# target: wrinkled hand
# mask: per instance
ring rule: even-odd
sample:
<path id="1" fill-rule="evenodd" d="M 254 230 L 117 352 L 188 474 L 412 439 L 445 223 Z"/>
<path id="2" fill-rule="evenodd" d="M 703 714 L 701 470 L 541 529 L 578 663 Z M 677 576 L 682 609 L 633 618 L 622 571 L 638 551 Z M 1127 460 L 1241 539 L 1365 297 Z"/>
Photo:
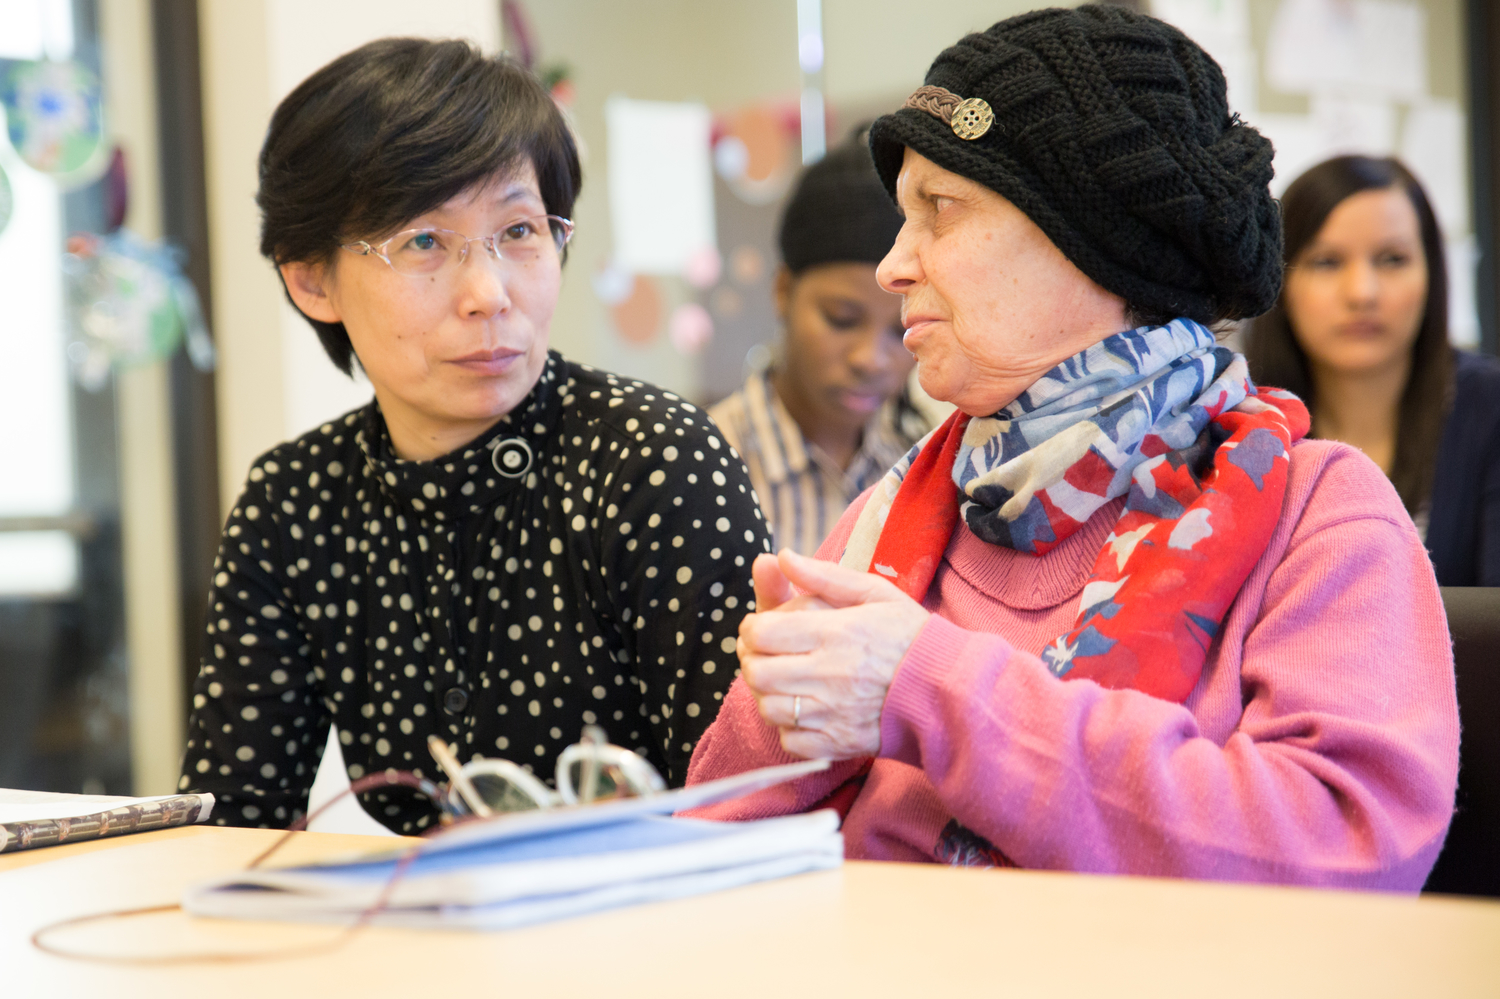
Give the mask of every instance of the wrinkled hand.
<path id="1" fill-rule="evenodd" d="M 880 746 L 880 719 L 887 691 L 906 652 L 930 614 L 888 580 L 783 550 L 779 555 L 760 554 L 753 565 L 757 612 L 742 619 L 737 647 L 742 677 L 757 699 L 762 718 L 781 731 L 781 743 L 788 752 L 801 757 L 843 759 L 876 755 Z M 800 695 L 800 714 L 794 699 Z"/>

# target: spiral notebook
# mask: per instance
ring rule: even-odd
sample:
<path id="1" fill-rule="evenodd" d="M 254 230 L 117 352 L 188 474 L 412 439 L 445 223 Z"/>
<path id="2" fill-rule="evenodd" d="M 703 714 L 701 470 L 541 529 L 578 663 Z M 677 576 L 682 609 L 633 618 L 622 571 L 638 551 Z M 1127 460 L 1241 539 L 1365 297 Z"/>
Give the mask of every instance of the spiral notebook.
<path id="1" fill-rule="evenodd" d="M 139 798 L 64 794 L 7 789 L 0 789 L 0 854 L 22 850 L 203 822 L 209 817 L 215 799 L 209 794 L 186 794 Z"/>

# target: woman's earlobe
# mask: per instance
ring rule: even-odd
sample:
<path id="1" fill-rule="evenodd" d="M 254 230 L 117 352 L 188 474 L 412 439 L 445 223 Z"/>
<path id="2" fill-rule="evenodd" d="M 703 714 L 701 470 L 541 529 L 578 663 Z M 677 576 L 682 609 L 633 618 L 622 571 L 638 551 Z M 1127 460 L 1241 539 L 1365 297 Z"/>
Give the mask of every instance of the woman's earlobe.
<path id="1" fill-rule="evenodd" d="M 326 265 L 300 261 L 279 264 L 278 270 L 289 295 L 298 309 L 308 317 L 321 322 L 335 323 L 343 321 L 328 293 L 329 275 Z"/>

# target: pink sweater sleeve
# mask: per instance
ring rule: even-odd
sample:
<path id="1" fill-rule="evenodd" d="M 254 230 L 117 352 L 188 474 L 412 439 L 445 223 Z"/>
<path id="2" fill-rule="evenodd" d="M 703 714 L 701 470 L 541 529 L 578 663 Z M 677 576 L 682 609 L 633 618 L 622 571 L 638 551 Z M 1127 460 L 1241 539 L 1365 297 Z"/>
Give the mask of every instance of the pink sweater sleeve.
<path id="1" fill-rule="evenodd" d="M 1039 660 L 994 635 L 966 631 L 934 615 L 908 653 L 889 692 L 882 721 L 882 756 L 920 767 L 954 817 L 995 844 L 1022 867 L 1371 888 L 1418 889 L 1439 852 L 1451 814 L 1456 778 L 1458 727 L 1451 653 L 1443 610 L 1427 556 L 1379 471 L 1362 459 L 1329 463 L 1279 564 L 1248 584 L 1240 600 L 1261 596 L 1259 612 L 1244 633 L 1239 679 L 1245 706 L 1239 725 L 1223 745 L 1203 736 L 1190 709 L 1135 692 L 1106 690 L 1089 681 L 1059 682 Z"/>
<path id="2" fill-rule="evenodd" d="M 762 767 L 800 761 L 781 748 L 778 731 L 760 718 L 756 700 L 742 679 L 736 678 L 716 719 L 698 743 L 689 765 L 686 784 L 692 785 Z M 725 821 L 745 821 L 808 811 L 857 773 L 869 761 L 855 760 L 836 762 L 828 770 L 762 790 L 746 797 L 681 813 L 692 817 Z"/>

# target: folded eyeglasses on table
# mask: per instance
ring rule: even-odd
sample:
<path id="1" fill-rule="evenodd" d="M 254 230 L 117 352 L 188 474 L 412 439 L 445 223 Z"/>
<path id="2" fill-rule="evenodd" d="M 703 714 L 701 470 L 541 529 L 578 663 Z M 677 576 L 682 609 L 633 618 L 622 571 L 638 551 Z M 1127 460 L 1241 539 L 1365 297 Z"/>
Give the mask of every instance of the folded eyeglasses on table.
<path id="1" fill-rule="evenodd" d="M 429 750 L 449 779 L 447 791 L 435 799 L 446 815 L 457 817 L 467 813 L 481 817 L 565 805 L 586 805 L 605 800 L 654 794 L 667 790 L 665 781 L 650 763 L 631 750 L 609 743 L 602 729 L 595 725 L 586 725 L 579 743 L 566 747 L 557 760 L 555 774 L 555 792 L 523 766 L 504 759 L 476 759 L 461 766 L 450 747 L 437 735 L 428 736 Z"/>

